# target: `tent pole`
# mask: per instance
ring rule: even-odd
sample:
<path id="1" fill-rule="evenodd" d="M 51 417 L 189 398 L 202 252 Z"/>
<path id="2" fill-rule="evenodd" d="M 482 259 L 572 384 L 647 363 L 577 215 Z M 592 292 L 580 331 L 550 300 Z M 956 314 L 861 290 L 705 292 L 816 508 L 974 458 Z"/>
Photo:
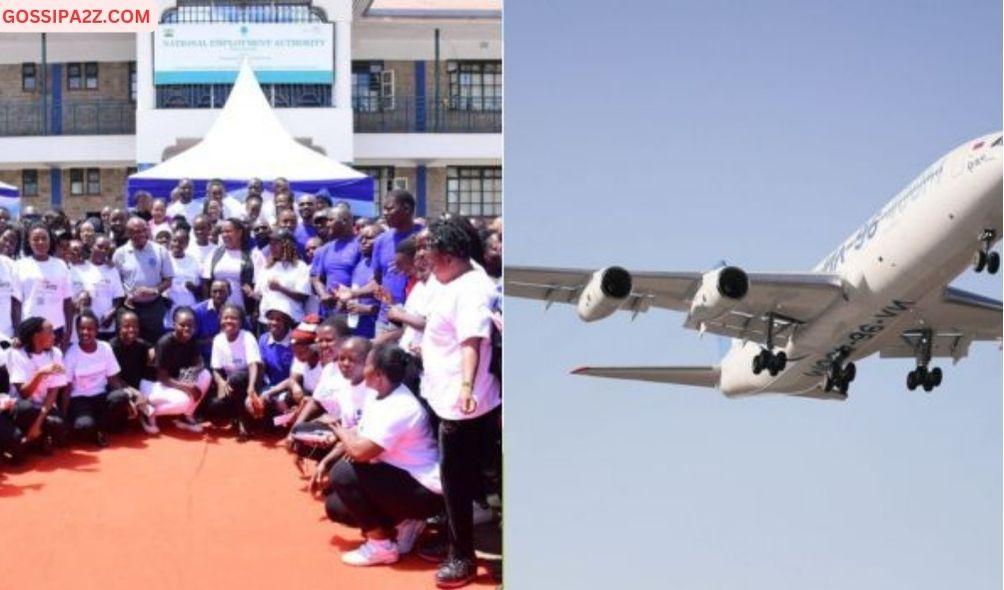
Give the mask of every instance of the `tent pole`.
<path id="1" fill-rule="evenodd" d="M 441 126 L 440 111 L 440 29 L 436 28 L 434 34 L 434 98 L 435 110 L 434 108 L 435 117 L 434 130 L 438 132 Z"/>

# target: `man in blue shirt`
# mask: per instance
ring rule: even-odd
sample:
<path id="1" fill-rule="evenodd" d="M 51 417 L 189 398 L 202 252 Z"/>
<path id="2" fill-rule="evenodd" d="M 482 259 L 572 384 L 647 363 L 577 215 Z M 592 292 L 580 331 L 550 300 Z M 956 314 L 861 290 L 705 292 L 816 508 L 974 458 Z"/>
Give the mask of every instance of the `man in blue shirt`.
<path id="1" fill-rule="evenodd" d="M 372 266 L 375 280 L 368 286 L 358 290 L 348 289 L 339 290 L 338 299 L 344 301 L 375 293 L 377 283 L 386 295 L 381 301 L 381 307 L 377 322 L 376 334 L 396 328 L 387 321 L 387 312 L 392 305 L 403 304 L 408 277 L 396 268 L 394 261 L 398 244 L 424 228 L 414 220 L 416 206 L 415 199 L 408 191 L 396 189 L 389 192 L 383 201 L 383 210 L 384 218 L 390 230 L 381 234 L 374 242 Z"/>
<path id="2" fill-rule="evenodd" d="M 353 284 L 352 275 L 361 258 L 360 245 L 353 232 L 351 211 L 346 207 L 334 207 L 330 215 L 329 234 L 332 240 L 325 244 L 315 253 L 310 269 L 311 281 L 314 289 L 321 301 L 321 314 L 326 317 L 334 312 L 338 302 L 334 294 L 341 288 L 351 288 Z"/>
<path id="3" fill-rule="evenodd" d="M 214 280 L 210 286 L 210 298 L 199 303 L 194 308 L 197 326 L 196 337 L 206 367 L 210 366 L 210 362 L 213 338 L 220 332 L 220 319 L 219 315 L 221 307 L 226 303 L 231 291 L 229 282 L 225 280 Z"/>
<path id="4" fill-rule="evenodd" d="M 266 382 L 268 386 L 275 386 L 288 378 L 293 360 L 293 355 L 290 336 L 293 324 L 293 319 L 281 311 L 273 309 L 267 312 L 268 331 L 259 337 L 259 348 L 265 371 Z"/>
<path id="5" fill-rule="evenodd" d="M 297 210 L 299 214 L 300 221 L 294 232 L 294 236 L 301 250 L 304 248 L 308 239 L 317 235 L 317 229 L 314 225 L 314 216 L 317 206 L 317 202 L 315 196 L 310 194 L 303 194 L 297 201 Z"/>
<path id="6" fill-rule="evenodd" d="M 358 289 L 372 283 L 374 278 L 373 269 L 373 245 L 375 240 L 380 234 L 382 230 L 381 226 L 372 223 L 360 229 L 359 238 L 361 257 L 352 274 L 352 288 Z M 349 301 L 347 309 L 348 313 L 359 317 L 353 330 L 354 335 L 371 339 L 375 336 L 376 322 L 380 306 L 379 301 L 371 295 L 367 295 Z"/>

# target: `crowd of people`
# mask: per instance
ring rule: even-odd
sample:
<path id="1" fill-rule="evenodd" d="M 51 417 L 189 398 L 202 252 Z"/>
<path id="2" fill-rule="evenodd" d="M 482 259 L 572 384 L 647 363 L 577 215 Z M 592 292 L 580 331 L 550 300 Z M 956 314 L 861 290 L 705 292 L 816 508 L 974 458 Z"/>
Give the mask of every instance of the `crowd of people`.
<path id="1" fill-rule="evenodd" d="M 313 489 L 323 494 L 326 514 L 333 520 L 359 529 L 365 542 L 340 557 L 350 565 L 385 565 L 412 551 L 440 564 L 435 576 L 439 587 L 459 587 L 476 576 L 472 526 L 489 493 L 501 494 L 501 218 L 486 221 L 447 215 L 429 222 L 416 216 L 416 199 L 404 189 L 388 192 L 378 219 L 354 215 L 350 203 L 321 195 L 295 194 L 281 177 L 269 185 L 252 178 L 243 201 L 229 194 L 221 180 L 208 181 L 200 199 L 191 180 L 181 180 L 166 200 L 139 191 L 133 208 L 104 208 L 99 216 L 71 221 L 61 210 L 22 209 L 17 220 L 0 208 L 0 454 L 15 464 L 32 454 L 53 454 L 70 441 L 106 446 L 114 435 L 138 427 L 154 437 L 167 425 L 197 433 L 209 427 L 238 438 L 280 436 Z M 431 522 L 440 535 L 422 535 Z"/>

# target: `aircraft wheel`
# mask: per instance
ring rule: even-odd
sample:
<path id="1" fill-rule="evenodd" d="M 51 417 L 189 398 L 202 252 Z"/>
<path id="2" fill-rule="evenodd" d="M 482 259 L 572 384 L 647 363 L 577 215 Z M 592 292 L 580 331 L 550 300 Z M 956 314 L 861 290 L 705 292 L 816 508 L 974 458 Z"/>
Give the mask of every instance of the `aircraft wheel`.
<path id="1" fill-rule="evenodd" d="M 754 375 L 759 375 L 764 369 L 762 360 L 762 356 L 758 354 L 758 355 L 753 358 L 752 364 L 752 368 Z"/>
<path id="2" fill-rule="evenodd" d="M 922 385 L 927 379 L 928 372 L 926 367 L 922 366 L 918 366 L 915 370 L 916 376 L 916 380 L 918 385 Z"/>
<path id="3" fill-rule="evenodd" d="M 986 266 L 988 262 L 988 258 L 987 253 L 982 250 L 979 250 L 974 257 L 974 268 L 976 273 L 982 272 Z"/>
<path id="4" fill-rule="evenodd" d="M 996 274 L 1000 268 L 1001 261 L 1000 254 L 996 252 L 992 252 L 987 255 L 986 265 L 986 269 L 989 274 Z"/>
<path id="5" fill-rule="evenodd" d="M 935 387 L 939 386 L 942 382 L 942 370 L 938 367 L 934 367 L 929 374 L 929 379 Z"/>
<path id="6" fill-rule="evenodd" d="M 846 381 L 851 382 L 855 379 L 856 375 L 856 368 L 855 364 L 851 361 L 844 369 L 844 378 Z"/>
<path id="7" fill-rule="evenodd" d="M 834 386 L 833 380 L 828 376 L 825 378 L 824 387 L 824 392 L 829 392 L 833 390 Z"/>
<path id="8" fill-rule="evenodd" d="M 915 371 L 911 370 L 907 376 L 907 387 L 909 391 L 914 391 L 918 385 L 917 376 Z"/>
<path id="9" fill-rule="evenodd" d="M 922 385 L 922 386 L 925 392 L 930 392 L 934 389 L 935 385 L 933 383 L 930 379 L 925 379 Z"/>
<path id="10" fill-rule="evenodd" d="M 787 361 L 787 354 L 783 351 L 779 351 L 775 357 L 777 366 L 779 372 L 783 371 L 786 367 Z"/>
<path id="11" fill-rule="evenodd" d="M 846 396 L 848 392 L 849 384 L 846 380 L 841 380 L 839 384 L 839 389 L 840 393 Z"/>

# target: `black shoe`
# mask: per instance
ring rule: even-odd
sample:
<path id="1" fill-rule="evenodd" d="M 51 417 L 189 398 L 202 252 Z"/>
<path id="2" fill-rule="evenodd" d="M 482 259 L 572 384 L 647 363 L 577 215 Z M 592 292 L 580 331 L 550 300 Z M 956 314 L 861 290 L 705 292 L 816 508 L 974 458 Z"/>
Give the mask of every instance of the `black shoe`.
<path id="1" fill-rule="evenodd" d="M 41 439 L 39 446 L 40 451 L 43 455 L 48 456 L 52 455 L 54 451 L 55 444 L 52 436 L 48 435 L 44 435 Z"/>
<path id="2" fill-rule="evenodd" d="M 442 564 L 446 561 L 447 553 L 447 544 L 440 538 L 436 538 L 425 543 L 421 546 L 417 548 L 416 553 L 420 559 L 431 563 Z"/>
<path id="3" fill-rule="evenodd" d="M 106 448 L 109 444 L 105 434 L 99 431 L 96 435 L 96 442 L 99 448 Z"/>
<path id="4" fill-rule="evenodd" d="M 437 587 L 442 588 L 455 588 L 463 586 L 474 580 L 477 574 L 477 569 L 475 561 L 470 559 L 451 559 L 442 565 L 437 572 L 435 578 Z"/>

